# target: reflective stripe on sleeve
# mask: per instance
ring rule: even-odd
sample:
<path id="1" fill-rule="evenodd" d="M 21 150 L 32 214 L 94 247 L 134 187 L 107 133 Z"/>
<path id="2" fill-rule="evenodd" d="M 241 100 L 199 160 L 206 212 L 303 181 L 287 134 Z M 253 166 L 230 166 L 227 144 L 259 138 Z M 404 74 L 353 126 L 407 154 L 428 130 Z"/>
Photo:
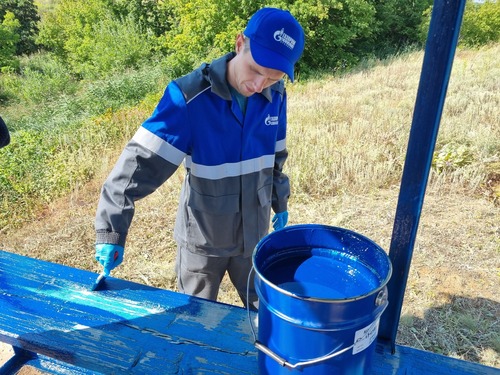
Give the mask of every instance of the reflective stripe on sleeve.
<path id="1" fill-rule="evenodd" d="M 169 162 L 176 165 L 180 165 L 187 154 L 176 148 L 153 133 L 141 126 L 137 131 L 133 137 L 136 142 L 158 155 Z"/>

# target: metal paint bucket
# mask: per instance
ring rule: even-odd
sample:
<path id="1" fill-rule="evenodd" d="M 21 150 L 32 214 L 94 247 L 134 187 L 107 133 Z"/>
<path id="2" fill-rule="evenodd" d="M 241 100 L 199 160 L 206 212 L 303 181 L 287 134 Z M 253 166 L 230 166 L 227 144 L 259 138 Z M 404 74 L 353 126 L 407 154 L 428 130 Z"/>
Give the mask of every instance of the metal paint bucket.
<path id="1" fill-rule="evenodd" d="M 375 347 L 380 316 L 388 305 L 386 285 L 390 278 L 392 269 L 388 256 L 380 247 L 368 238 L 347 229 L 314 224 L 305 224 L 286 227 L 269 234 L 258 243 L 253 254 L 253 266 L 256 273 L 255 286 L 259 297 L 258 330 L 255 345 L 259 351 L 258 357 L 260 374 L 278 375 L 283 374 L 312 374 L 316 375 L 367 374 Z"/>

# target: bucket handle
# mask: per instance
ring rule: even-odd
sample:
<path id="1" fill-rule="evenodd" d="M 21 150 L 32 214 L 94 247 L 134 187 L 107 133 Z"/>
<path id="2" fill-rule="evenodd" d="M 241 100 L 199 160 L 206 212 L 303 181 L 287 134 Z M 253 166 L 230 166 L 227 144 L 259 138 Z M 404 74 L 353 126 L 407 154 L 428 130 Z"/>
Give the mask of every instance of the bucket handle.
<path id="1" fill-rule="evenodd" d="M 323 356 L 293 364 L 287 361 L 275 353 L 269 348 L 260 342 L 258 341 L 257 337 L 250 313 L 250 309 L 248 301 L 249 299 L 250 282 L 252 273 L 254 269 L 253 265 L 248 275 L 247 284 L 247 311 L 248 319 L 254 339 L 254 346 L 259 350 L 277 362 L 283 367 L 294 369 L 298 367 L 310 365 L 325 361 L 340 355 L 354 347 L 354 344 L 350 346 L 337 351 L 335 349 L 331 352 Z"/>
<path id="2" fill-rule="evenodd" d="M 288 367 L 286 368 L 294 369 L 301 366 L 305 366 L 314 364 L 325 361 L 332 358 L 342 354 L 347 351 L 353 348 L 354 344 L 338 351 L 334 351 L 324 356 L 309 360 L 300 362 L 293 364 L 285 360 L 257 340 L 254 343 L 256 348 L 264 353 L 277 362 L 283 367 Z"/>

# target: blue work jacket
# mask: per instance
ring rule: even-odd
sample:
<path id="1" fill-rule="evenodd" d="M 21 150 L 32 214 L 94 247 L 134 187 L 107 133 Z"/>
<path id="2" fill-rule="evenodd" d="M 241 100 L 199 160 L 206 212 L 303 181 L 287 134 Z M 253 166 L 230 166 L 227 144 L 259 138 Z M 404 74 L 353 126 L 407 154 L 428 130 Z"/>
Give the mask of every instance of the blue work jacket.
<path id="1" fill-rule="evenodd" d="M 96 216 L 97 243 L 114 243 L 124 245 L 134 211 L 134 202 L 154 191 L 174 173 L 180 164 L 184 164 L 186 172 L 180 196 L 174 234 L 176 241 L 193 252 L 211 256 L 250 256 L 257 242 L 268 233 L 271 208 L 276 212 L 286 211 L 290 192 L 289 179 L 281 170 L 287 157 L 286 142 L 286 95 L 283 80 L 249 97 L 245 115 L 241 110 L 237 101 L 232 99 L 226 76 L 227 63 L 235 54 L 230 53 L 170 83 L 150 118 L 145 121 L 127 145 L 103 186 Z"/>

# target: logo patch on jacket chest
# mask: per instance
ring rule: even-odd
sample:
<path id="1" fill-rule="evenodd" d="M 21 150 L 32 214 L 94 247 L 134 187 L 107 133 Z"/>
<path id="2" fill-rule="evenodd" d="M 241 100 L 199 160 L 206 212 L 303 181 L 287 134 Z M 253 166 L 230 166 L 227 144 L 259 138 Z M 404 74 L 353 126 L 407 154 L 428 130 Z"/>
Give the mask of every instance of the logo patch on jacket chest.
<path id="1" fill-rule="evenodd" d="M 273 126 L 278 125 L 278 116 L 271 116 L 269 113 L 265 120 L 265 125 L 268 126 Z"/>

